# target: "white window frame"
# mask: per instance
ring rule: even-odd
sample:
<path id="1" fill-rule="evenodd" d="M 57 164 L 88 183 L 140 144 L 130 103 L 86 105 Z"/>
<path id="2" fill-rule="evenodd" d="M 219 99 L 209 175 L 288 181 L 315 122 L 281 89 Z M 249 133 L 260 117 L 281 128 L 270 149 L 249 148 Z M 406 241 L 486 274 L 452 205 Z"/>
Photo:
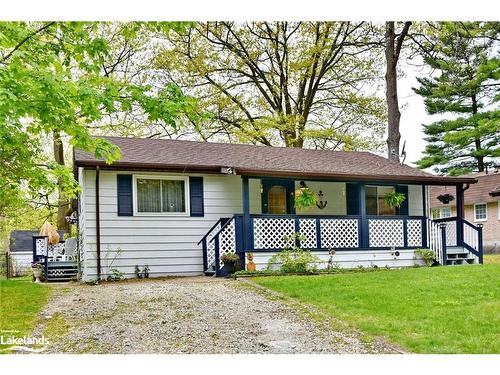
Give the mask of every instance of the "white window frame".
<path id="1" fill-rule="evenodd" d="M 452 217 L 452 213 L 451 206 L 447 206 L 445 207 L 441 207 L 439 210 L 440 214 L 440 218 L 447 218 Z M 443 211 L 444 209 L 448 209 L 450 214 L 449 216 L 445 216 L 443 215 Z"/>
<path id="2" fill-rule="evenodd" d="M 189 183 L 189 177 L 185 176 L 163 175 L 137 175 L 133 174 L 133 206 L 134 216 L 160 216 L 177 217 L 181 216 L 183 217 L 190 216 Z M 137 208 L 137 179 L 167 180 L 184 181 L 185 193 L 184 201 L 185 201 L 185 212 L 139 212 Z"/>
<path id="3" fill-rule="evenodd" d="M 479 203 L 474 203 L 474 221 L 477 222 L 483 222 L 487 221 L 488 215 L 488 210 L 487 203 L 483 202 L 477 202 Z M 483 219 L 478 219 L 476 216 L 476 206 L 480 206 L 478 205 L 484 205 L 485 207 L 485 218 Z"/>

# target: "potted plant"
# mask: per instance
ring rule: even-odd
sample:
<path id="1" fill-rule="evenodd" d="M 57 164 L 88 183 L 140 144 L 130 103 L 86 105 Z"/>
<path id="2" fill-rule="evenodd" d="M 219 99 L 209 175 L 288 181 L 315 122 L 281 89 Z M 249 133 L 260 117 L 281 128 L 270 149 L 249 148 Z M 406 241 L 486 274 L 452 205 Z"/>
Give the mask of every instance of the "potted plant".
<path id="1" fill-rule="evenodd" d="M 224 263 L 223 269 L 227 274 L 231 274 L 235 272 L 236 270 L 236 264 L 239 262 L 240 258 L 238 254 L 234 253 L 225 253 L 221 256 L 220 260 Z"/>
<path id="2" fill-rule="evenodd" d="M 33 276 L 35 278 L 35 282 L 38 283 L 42 282 L 40 280 L 40 279 L 43 275 L 43 272 L 44 266 L 42 263 L 38 262 L 32 262 L 31 265 Z"/>
<path id="3" fill-rule="evenodd" d="M 306 185 L 304 181 L 300 181 L 300 188 L 296 191 L 295 196 L 295 207 L 300 209 L 305 208 L 316 206 L 318 200 L 316 194 Z"/>
<path id="4" fill-rule="evenodd" d="M 392 192 L 387 194 L 384 198 L 385 203 L 390 207 L 396 208 L 400 208 L 406 198 L 404 194 L 402 193 L 396 192 Z"/>

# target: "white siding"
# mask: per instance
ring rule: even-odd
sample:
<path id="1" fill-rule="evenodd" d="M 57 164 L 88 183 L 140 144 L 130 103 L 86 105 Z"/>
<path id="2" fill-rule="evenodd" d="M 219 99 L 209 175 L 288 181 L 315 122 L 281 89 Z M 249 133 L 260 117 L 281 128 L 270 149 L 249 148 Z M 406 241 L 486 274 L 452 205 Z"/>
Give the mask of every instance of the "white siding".
<path id="1" fill-rule="evenodd" d="M 333 263 L 342 268 L 356 268 L 361 266 L 365 268 L 369 268 L 374 266 L 395 268 L 400 267 L 407 267 L 417 265 L 424 265 L 423 261 L 415 259 L 414 250 L 399 250 L 399 256 L 397 256 L 390 250 L 354 251 L 338 251 L 333 257 Z M 270 252 L 254 252 L 254 260 L 257 270 L 262 270 L 267 269 L 269 258 L 276 253 Z M 312 252 L 319 258 L 321 262 L 318 266 L 319 269 L 326 268 L 330 257 L 327 251 Z"/>
<path id="2" fill-rule="evenodd" d="M 12 262 L 12 266 L 13 272 L 15 276 L 20 276 L 28 274 L 31 272 L 31 263 L 33 260 L 33 255 L 32 251 L 20 251 L 16 252 L 11 252 L 10 254 Z"/>
<path id="3" fill-rule="evenodd" d="M 192 174 L 204 177 L 204 217 L 174 216 L 117 216 L 117 174 L 128 172 L 100 171 L 101 264 L 103 279 L 107 276 L 112 268 L 116 268 L 125 273 L 125 277 L 135 277 L 134 269 L 137 264 L 141 269 L 146 265 L 150 266 L 150 276 L 185 275 L 194 275 L 203 273 L 202 248 L 196 244 L 220 217 L 229 217 L 242 211 L 241 176 L 233 176 Z M 83 281 L 96 279 L 95 171 L 85 170 L 82 183 L 83 189 L 80 214 L 81 222 L 80 229 L 84 233 L 83 240 L 85 252 L 83 259 Z M 172 173 L 163 173 L 163 175 L 179 175 Z M 140 171 L 141 175 L 148 174 Z"/>
<path id="4" fill-rule="evenodd" d="M 331 182 L 309 181 L 305 181 L 306 185 L 314 192 L 318 194 L 320 190 L 323 192 L 323 196 L 322 200 L 328 202 L 324 209 L 320 209 L 316 206 L 295 210 L 298 215 L 304 214 L 305 215 L 347 215 L 346 206 L 346 184 L 343 182 Z M 297 190 L 300 186 L 300 181 L 296 181 L 295 185 Z"/>

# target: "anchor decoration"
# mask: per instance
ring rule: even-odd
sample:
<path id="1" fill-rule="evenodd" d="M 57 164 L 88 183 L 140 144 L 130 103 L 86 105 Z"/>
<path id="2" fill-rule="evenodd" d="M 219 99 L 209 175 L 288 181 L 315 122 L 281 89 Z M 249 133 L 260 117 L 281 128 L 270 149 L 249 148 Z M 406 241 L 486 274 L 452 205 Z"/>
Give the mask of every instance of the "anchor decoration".
<path id="1" fill-rule="evenodd" d="M 323 201 L 323 197 L 324 195 L 322 191 L 323 190 L 319 190 L 318 194 L 319 200 L 316 204 L 317 207 L 322 210 L 323 209 L 327 206 L 327 200 Z"/>

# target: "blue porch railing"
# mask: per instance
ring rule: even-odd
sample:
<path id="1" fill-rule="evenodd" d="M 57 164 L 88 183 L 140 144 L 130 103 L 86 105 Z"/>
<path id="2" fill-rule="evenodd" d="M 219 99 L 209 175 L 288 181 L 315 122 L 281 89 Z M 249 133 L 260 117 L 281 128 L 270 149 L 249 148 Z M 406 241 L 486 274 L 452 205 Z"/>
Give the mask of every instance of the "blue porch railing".
<path id="1" fill-rule="evenodd" d="M 439 261 L 441 264 L 446 265 L 448 257 L 447 254 L 448 247 L 462 247 L 470 253 L 477 257 L 478 263 L 483 264 L 483 239 L 482 226 L 481 224 L 475 225 L 464 219 L 459 217 L 451 217 L 449 218 L 436 219 L 432 222 L 439 225 L 441 230 L 439 238 L 441 253 Z"/>
<path id="2" fill-rule="evenodd" d="M 297 244 L 302 248 L 314 251 L 340 250 L 383 249 L 407 249 L 428 247 L 428 230 L 427 219 L 422 216 L 351 216 L 268 215 L 249 215 L 246 224 L 244 215 L 235 215 L 231 218 L 221 218 L 200 241 L 203 249 L 203 258 L 204 268 L 207 273 L 223 274 L 220 256 L 224 253 L 232 252 L 240 254 L 241 265 L 244 266 L 244 252 L 254 252 L 279 251 L 291 245 L 288 239 L 295 233 L 301 233 L 301 241 Z"/>

